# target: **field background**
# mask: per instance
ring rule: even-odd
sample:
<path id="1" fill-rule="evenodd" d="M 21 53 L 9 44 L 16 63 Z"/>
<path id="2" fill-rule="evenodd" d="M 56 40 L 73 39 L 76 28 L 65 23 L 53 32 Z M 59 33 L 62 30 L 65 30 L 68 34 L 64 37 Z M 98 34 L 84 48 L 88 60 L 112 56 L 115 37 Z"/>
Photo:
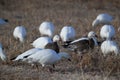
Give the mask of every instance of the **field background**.
<path id="1" fill-rule="evenodd" d="M 54 23 L 55 27 L 55 34 L 59 34 L 60 31 L 62 27 L 66 25 L 70 25 L 74 27 L 76 31 L 76 38 L 78 38 L 86 34 L 90 31 L 92 30 L 96 32 L 99 37 L 99 31 L 101 27 L 101 25 L 96 28 L 92 28 L 92 22 L 96 17 L 98 14 L 103 13 L 108 13 L 113 16 L 115 17 L 115 19 L 112 24 L 115 26 L 116 32 L 115 39 L 119 46 L 120 44 L 120 32 L 118 32 L 118 28 L 120 27 L 120 0 L 0 0 L 0 18 L 5 18 L 9 20 L 9 21 L 10 22 L 5 25 L 0 25 L 0 41 L 2 44 L 4 48 L 4 50 L 8 57 L 8 59 L 10 59 L 27 50 L 33 47 L 29 44 L 38 37 L 40 37 L 40 34 L 38 29 L 40 24 L 44 21 L 50 21 Z M 69 51 L 61 47 L 61 51 L 65 51 L 72 55 L 72 59 L 71 63 L 64 59 L 56 64 L 56 67 L 52 73 L 47 71 L 46 68 L 44 71 L 40 64 L 38 71 L 36 68 L 32 68 L 29 64 L 23 63 L 14 63 L 3 65 L 1 61 L 0 62 L 0 80 L 120 80 L 120 56 L 114 57 L 115 56 L 110 56 L 106 58 L 104 58 L 99 48 L 99 47 L 94 49 L 94 50 L 89 52 L 84 56 L 82 61 L 79 61 L 79 56 L 74 55 Z M 22 25 L 26 27 L 27 31 L 27 36 L 26 40 L 24 44 L 21 44 L 13 38 L 13 32 L 14 28 L 19 25 Z"/>

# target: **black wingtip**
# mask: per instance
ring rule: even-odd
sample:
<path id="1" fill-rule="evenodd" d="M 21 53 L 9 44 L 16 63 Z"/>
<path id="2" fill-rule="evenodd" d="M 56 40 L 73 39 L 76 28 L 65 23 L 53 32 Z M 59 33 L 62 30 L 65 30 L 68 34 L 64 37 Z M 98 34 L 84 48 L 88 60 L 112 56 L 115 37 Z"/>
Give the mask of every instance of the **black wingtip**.
<path id="1" fill-rule="evenodd" d="M 69 59 L 67 60 L 71 62 L 71 59 Z"/>
<path id="2" fill-rule="evenodd" d="M 8 19 L 4 19 L 5 22 L 9 22 Z"/>
<path id="3" fill-rule="evenodd" d="M 25 56 L 22 58 L 27 58 L 29 55 Z"/>
<path id="4" fill-rule="evenodd" d="M 67 44 L 60 45 L 64 48 L 67 48 L 68 46 L 68 44 Z"/>

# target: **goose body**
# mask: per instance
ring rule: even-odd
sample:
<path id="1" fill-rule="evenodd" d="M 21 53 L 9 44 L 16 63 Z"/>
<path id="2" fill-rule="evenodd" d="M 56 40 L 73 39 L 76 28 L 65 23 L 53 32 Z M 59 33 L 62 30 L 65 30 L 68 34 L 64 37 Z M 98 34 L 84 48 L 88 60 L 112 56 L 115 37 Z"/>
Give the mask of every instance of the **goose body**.
<path id="1" fill-rule="evenodd" d="M 75 33 L 76 35 L 75 30 L 72 26 L 64 26 L 61 30 L 60 35 L 61 39 L 63 42 L 67 42 L 73 40 L 75 37 Z"/>
<path id="2" fill-rule="evenodd" d="M 26 30 L 24 26 L 17 26 L 14 30 L 13 34 L 14 38 L 19 39 L 20 42 L 24 42 L 26 35 L 27 35 Z"/>
<path id="3" fill-rule="evenodd" d="M 42 49 L 38 48 L 33 48 L 31 49 L 30 49 L 24 52 L 16 57 L 15 56 L 15 60 L 14 58 L 13 61 L 17 61 L 22 60 L 26 57 L 36 53 L 38 51 Z"/>
<path id="4" fill-rule="evenodd" d="M 52 49 L 56 51 L 58 54 L 60 50 L 58 44 L 58 42 L 60 39 L 59 35 L 55 35 L 53 38 L 53 42 L 52 43 L 48 43 L 45 47 L 45 49 Z"/>
<path id="5" fill-rule="evenodd" d="M 51 42 L 53 43 L 48 43 L 45 47 L 45 49 L 52 49 L 55 50 L 58 54 L 60 50 L 59 49 L 58 43 L 56 42 Z"/>
<path id="6" fill-rule="evenodd" d="M 93 34 L 93 32 L 89 32 L 89 34 L 88 37 L 79 38 L 80 38 L 69 43 L 67 43 L 67 44 L 63 45 L 64 48 L 67 48 L 78 53 L 86 52 L 87 50 L 92 49 L 94 48 L 94 46 L 97 46 L 98 44 L 97 44 L 97 41 L 96 38 L 94 36 L 95 36 L 95 34 Z M 91 33 L 92 33 L 92 34 Z M 92 37 L 93 36 L 93 37 Z"/>
<path id="7" fill-rule="evenodd" d="M 62 57 L 69 58 L 69 54 L 65 53 L 61 53 L 57 54 L 54 50 L 50 49 L 45 49 L 41 50 L 34 54 L 27 57 L 25 60 L 29 62 L 27 63 L 32 63 L 36 62 L 41 64 L 43 68 L 45 65 L 53 65 L 54 64 L 62 58 Z"/>
<path id="8" fill-rule="evenodd" d="M 105 56 L 110 53 L 115 53 L 116 56 L 119 52 L 119 48 L 116 42 L 115 41 L 107 40 L 105 41 L 101 44 L 101 50 L 104 56 Z"/>
<path id="9" fill-rule="evenodd" d="M 102 39 L 112 39 L 113 38 L 115 34 L 115 30 L 113 26 L 111 25 L 104 25 L 101 29 L 100 31 L 100 35 Z"/>
<path id="10" fill-rule="evenodd" d="M 99 14 L 93 22 L 92 25 L 94 27 L 100 24 L 110 24 L 113 20 L 114 18 L 110 15 L 106 13 L 102 13 L 104 14 Z"/>
<path id="11" fill-rule="evenodd" d="M 0 42 L 0 57 L 3 62 L 6 62 L 7 61 L 7 57 L 5 53 L 2 48 L 2 44 Z"/>
<path id="12" fill-rule="evenodd" d="M 42 22 L 39 28 L 39 33 L 40 31 L 41 35 L 45 35 L 51 37 L 53 37 L 54 31 L 54 26 L 52 22 L 50 22 L 44 21 L 46 22 Z"/>
<path id="13" fill-rule="evenodd" d="M 51 38 L 47 37 L 41 37 L 37 38 L 35 41 L 33 41 L 32 45 L 34 46 L 32 47 L 44 49 L 45 47 L 48 43 L 52 43 L 53 42 Z"/>

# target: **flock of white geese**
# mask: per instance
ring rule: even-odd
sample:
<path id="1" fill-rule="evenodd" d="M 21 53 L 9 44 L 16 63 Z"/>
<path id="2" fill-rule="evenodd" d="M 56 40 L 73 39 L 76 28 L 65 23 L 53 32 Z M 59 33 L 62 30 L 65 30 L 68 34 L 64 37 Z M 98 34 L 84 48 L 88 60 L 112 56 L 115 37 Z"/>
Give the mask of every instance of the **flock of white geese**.
<path id="1" fill-rule="evenodd" d="M 87 51 L 94 48 L 96 46 L 100 46 L 101 50 L 103 54 L 103 56 L 105 56 L 110 53 L 115 53 L 115 55 L 118 55 L 119 53 L 119 47 L 113 38 L 114 38 L 115 34 L 115 29 L 113 25 L 111 24 L 114 19 L 112 16 L 106 13 L 102 13 L 104 14 L 99 14 L 93 22 L 92 25 L 94 27 L 98 26 L 100 24 L 104 25 L 101 28 L 100 32 L 100 36 L 102 39 L 102 41 L 100 42 L 98 42 L 96 33 L 94 31 L 90 31 L 87 36 L 84 36 L 78 39 L 75 39 L 76 33 L 74 27 L 70 26 L 65 26 L 63 27 L 58 35 L 54 35 L 54 25 L 52 22 L 48 22 L 46 21 L 40 24 L 39 31 L 42 36 L 33 41 L 31 44 L 34 48 L 28 50 L 22 53 L 16 57 L 10 60 L 14 61 L 12 62 L 17 61 L 24 61 L 29 63 L 32 64 L 36 63 L 36 62 L 41 64 L 42 66 L 43 67 L 47 65 L 54 65 L 55 63 L 63 58 L 65 58 L 69 60 L 71 57 L 69 54 L 69 53 L 64 52 L 60 52 L 58 42 L 60 42 L 62 43 L 62 47 L 67 48 L 67 49 L 72 51 L 76 53 L 77 54 L 82 54 Z M 24 44 L 24 42 L 26 38 L 27 33 L 25 27 L 23 26 L 17 26 L 14 30 L 13 34 L 14 38 L 18 40 L 22 43 Z M 7 61 L 7 57 L 5 53 L 2 48 L 2 44 L 0 44 L 0 56 L 2 61 L 5 62 Z M 0 24 L 2 23 L 1 21 L 6 22 L 1 19 L 0 20 Z"/>

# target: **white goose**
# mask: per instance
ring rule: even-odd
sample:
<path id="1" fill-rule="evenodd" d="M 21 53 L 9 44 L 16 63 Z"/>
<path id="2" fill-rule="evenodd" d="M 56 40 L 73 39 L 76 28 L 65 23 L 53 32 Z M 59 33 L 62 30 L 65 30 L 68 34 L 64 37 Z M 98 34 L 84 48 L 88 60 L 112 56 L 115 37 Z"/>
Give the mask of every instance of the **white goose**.
<path id="1" fill-rule="evenodd" d="M 44 21 L 46 22 L 42 22 L 39 28 L 39 33 L 40 31 L 41 35 L 45 35 L 51 37 L 52 39 L 54 32 L 54 26 L 52 22 L 50 22 Z"/>
<path id="2" fill-rule="evenodd" d="M 110 15 L 106 13 L 102 13 L 104 14 L 99 14 L 93 22 L 92 25 L 94 27 L 100 24 L 110 24 L 113 20 L 114 18 Z"/>
<path id="3" fill-rule="evenodd" d="M 74 39 L 75 37 L 75 33 L 76 35 L 75 30 L 72 26 L 65 26 L 61 29 L 60 36 L 61 40 L 64 42 L 68 42 Z"/>
<path id="4" fill-rule="evenodd" d="M 2 44 L 0 42 L 0 56 L 2 61 L 5 62 L 7 61 L 7 57 L 5 53 L 2 48 Z"/>
<path id="5" fill-rule="evenodd" d="M 25 59 L 23 60 L 26 61 L 29 63 L 36 63 L 36 62 L 41 64 L 42 66 L 43 67 L 47 65 L 54 65 L 57 61 L 61 60 L 62 57 L 69 59 L 70 57 L 70 55 L 68 53 L 62 52 L 58 54 L 53 50 L 51 49 L 45 49 L 41 50 L 34 54 L 29 56 Z"/>
<path id="6" fill-rule="evenodd" d="M 52 43 L 53 42 L 51 38 L 47 37 L 40 37 L 38 38 L 34 41 L 33 42 L 31 45 L 36 48 L 39 48 L 44 49 L 45 47 L 48 43 Z"/>
<path id="7" fill-rule="evenodd" d="M 119 52 L 119 48 L 116 42 L 109 40 L 104 41 L 101 45 L 101 50 L 104 56 L 105 56 L 110 53 L 115 53 L 116 56 Z"/>
<path id="8" fill-rule="evenodd" d="M 111 25 L 104 25 L 101 29 L 100 31 L 100 35 L 102 39 L 112 39 L 113 38 L 115 34 L 115 30 L 113 26 Z"/>
<path id="9" fill-rule="evenodd" d="M 36 53 L 37 52 L 41 50 L 40 48 L 34 48 L 30 49 L 24 52 L 16 57 L 11 59 L 11 60 L 16 61 L 20 61 L 21 59 L 21 61 L 28 56 L 29 56 Z"/>
<path id="10" fill-rule="evenodd" d="M 17 26 L 14 30 L 13 34 L 14 38 L 19 39 L 20 42 L 23 43 L 25 39 L 27 32 L 26 34 L 26 30 L 24 26 Z"/>

